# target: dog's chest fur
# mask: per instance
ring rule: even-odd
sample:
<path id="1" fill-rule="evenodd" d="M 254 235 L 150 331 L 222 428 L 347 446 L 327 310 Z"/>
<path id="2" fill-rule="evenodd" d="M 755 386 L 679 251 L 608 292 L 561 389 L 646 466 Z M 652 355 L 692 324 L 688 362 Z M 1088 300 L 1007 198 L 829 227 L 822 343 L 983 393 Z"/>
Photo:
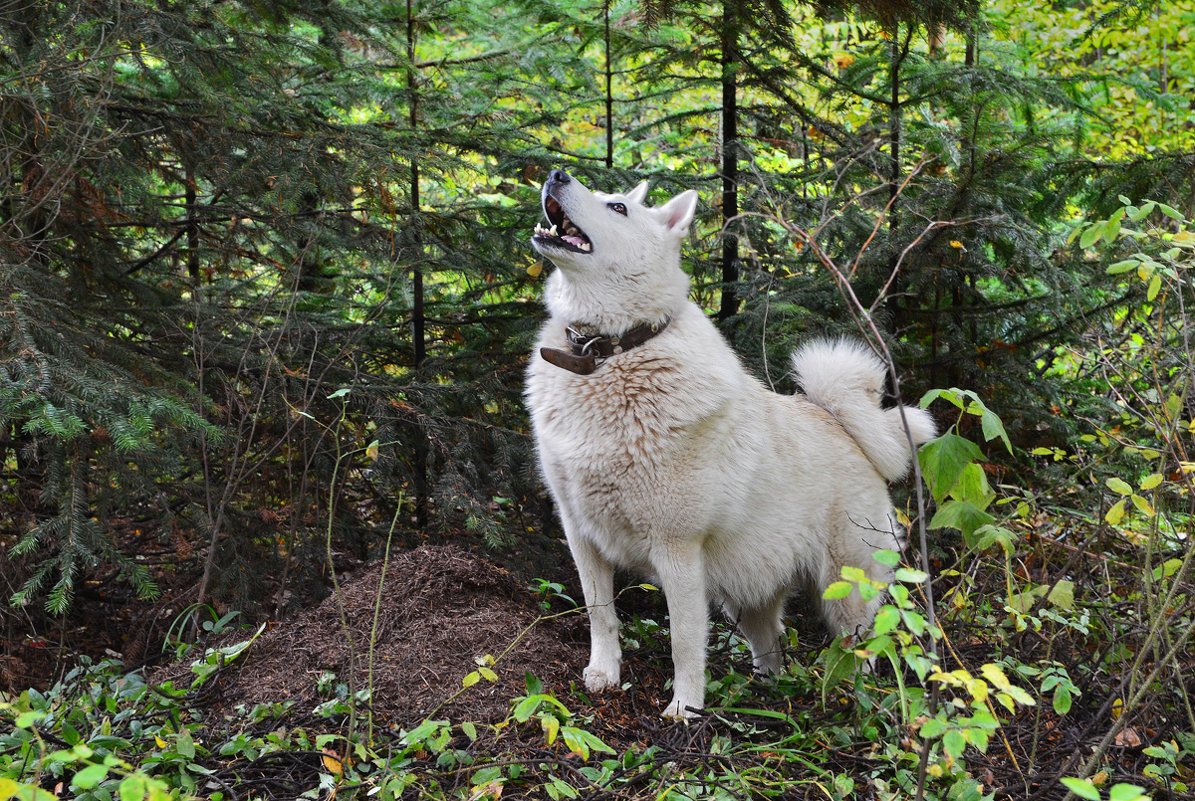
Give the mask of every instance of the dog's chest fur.
<path id="1" fill-rule="evenodd" d="M 693 329 L 691 320 L 681 318 L 655 339 L 604 363 L 591 375 L 579 376 L 552 365 L 534 355 L 528 373 L 527 395 L 543 470 L 557 500 L 570 512 L 584 516 L 607 547 L 622 550 L 614 541 L 639 536 L 684 493 L 685 477 L 693 468 L 690 451 L 697 442 L 706 446 L 731 433 L 718 427 L 729 418 L 722 412 L 743 389 L 725 378 L 742 375 L 736 359 L 717 337 L 717 355 L 712 358 L 706 341 L 701 359 L 684 346 L 694 338 L 706 340 L 705 331 Z M 564 334 L 562 324 L 552 321 L 546 326 L 540 343 L 550 346 Z M 624 553 L 617 560 L 630 566 L 642 561 L 636 553 Z M 637 551 L 634 541 L 623 544 Z"/>

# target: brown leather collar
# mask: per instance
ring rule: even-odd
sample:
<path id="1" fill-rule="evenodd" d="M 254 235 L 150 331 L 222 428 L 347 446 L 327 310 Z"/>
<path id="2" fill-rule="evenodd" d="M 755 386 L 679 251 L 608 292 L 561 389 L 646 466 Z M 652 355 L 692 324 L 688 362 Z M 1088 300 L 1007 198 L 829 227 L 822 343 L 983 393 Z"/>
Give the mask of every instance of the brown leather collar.
<path id="1" fill-rule="evenodd" d="M 606 359 L 642 344 L 662 332 L 667 327 L 669 320 L 658 323 L 643 323 L 618 336 L 582 333 L 575 323 L 566 327 L 566 334 L 569 345 L 569 351 L 544 347 L 540 349 L 540 356 L 553 365 L 580 375 L 590 375 Z"/>

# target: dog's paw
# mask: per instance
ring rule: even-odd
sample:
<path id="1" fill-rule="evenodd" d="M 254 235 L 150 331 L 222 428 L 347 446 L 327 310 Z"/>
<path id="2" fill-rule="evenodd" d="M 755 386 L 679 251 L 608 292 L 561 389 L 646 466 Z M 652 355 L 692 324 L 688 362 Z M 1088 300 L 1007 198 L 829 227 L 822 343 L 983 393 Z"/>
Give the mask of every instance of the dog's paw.
<path id="1" fill-rule="evenodd" d="M 674 697 L 670 704 L 663 710 L 662 717 L 668 719 L 677 720 L 686 722 L 699 716 L 703 704 L 699 701 L 688 701 L 684 700 L 679 697 Z"/>
<path id="2" fill-rule="evenodd" d="M 783 664 L 779 653 L 774 651 L 757 657 L 753 660 L 754 664 L 754 671 L 758 676 L 765 677 L 772 677 L 781 673 L 783 668 Z"/>
<path id="3" fill-rule="evenodd" d="M 584 669 L 583 677 L 586 688 L 591 692 L 597 692 L 612 687 L 620 687 L 620 670 L 616 667 L 612 670 L 591 665 Z"/>

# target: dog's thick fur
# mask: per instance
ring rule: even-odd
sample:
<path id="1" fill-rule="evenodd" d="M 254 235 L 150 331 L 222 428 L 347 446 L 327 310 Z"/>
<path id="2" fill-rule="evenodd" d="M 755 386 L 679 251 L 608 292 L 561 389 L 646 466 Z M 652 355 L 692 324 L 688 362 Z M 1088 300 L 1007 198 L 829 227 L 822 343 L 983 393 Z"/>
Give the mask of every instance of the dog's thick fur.
<path id="1" fill-rule="evenodd" d="M 899 548 L 902 537 L 885 484 L 907 474 L 910 452 L 899 409 L 882 409 L 883 364 L 860 343 L 819 341 L 797 350 L 792 360 L 805 394 L 787 397 L 769 391 L 745 369 L 701 309 L 688 299 L 688 280 L 680 265 L 680 247 L 695 213 L 696 194 L 690 189 L 657 208 L 644 207 L 645 183 L 626 194 L 595 194 L 566 173 L 554 170 L 543 188 L 544 210 L 553 229 L 538 228 L 532 244 L 556 265 L 544 292 L 550 314 L 538 346 L 567 349 L 566 325 L 617 336 L 642 323 L 668 323 L 659 335 L 600 364 L 592 374 L 580 376 L 532 354 L 525 389 L 544 477 L 556 502 L 580 577 L 591 626 L 591 657 L 583 676 L 590 691 L 619 686 L 621 657 L 613 595 L 613 568 L 629 568 L 660 581 L 668 603 L 675 677 L 673 698 L 664 716 L 685 718 L 703 706 L 709 602 L 720 602 L 750 643 L 758 671 L 779 671 L 783 605 L 791 591 L 806 584 L 817 590 L 838 579 L 843 565 L 857 566 L 878 582 L 891 580 L 890 571 L 871 558 L 876 549 Z M 832 632 L 869 628 L 880 599 L 865 602 L 855 592 L 843 600 L 821 601 L 821 613 Z M 926 412 L 905 406 L 903 414 L 918 445 L 934 436 L 934 424 Z"/>

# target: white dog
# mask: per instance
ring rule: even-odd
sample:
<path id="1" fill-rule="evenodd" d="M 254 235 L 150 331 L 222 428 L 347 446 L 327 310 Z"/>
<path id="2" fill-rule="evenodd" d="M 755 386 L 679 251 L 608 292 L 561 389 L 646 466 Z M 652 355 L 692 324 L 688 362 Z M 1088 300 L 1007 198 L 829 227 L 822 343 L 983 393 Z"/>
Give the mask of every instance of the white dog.
<path id="1" fill-rule="evenodd" d="M 646 182 L 624 195 L 594 193 L 566 173 L 555 169 L 542 189 L 542 205 L 550 227 L 537 226 L 532 244 L 558 267 L 548 279 L 544 296 L 550 315 L 528 369 L 526 394 L 544 476 L 557 505 L 580 578 L 591 625 L 591 656 L 583 678 L 591 692 L 620 685 L 620 653 L 612 574 L 617 565 L 659 580 L 669 605 L 675 693 L 663 715 L 686 718 L 703 707 L 709 602 L 721 602 L 751 645 L 756 670 L 779 671 L 783 605 L 797 586 L 826 587 L 847 564 L 863 569 L 874 581 L 890 581 L 890 571 L 872 558 L 875 550 L 900 547 L 902 537 L 885 484 L 906 475 L 911 453 L 898 409 L 881 409 L 884 367 L 862 344 L 818 342 L 797 350 L 792 359 L 805 395 L 779 396 L 748 374 L 704 312 L 688 298 L 688 279 L 680 266 L 680 246 L 694 216 L 697 194 L 689 189 L 658 208 L 645 207 Z M 854 592 L 846 599 L 821 602 L 821 613 L 833 632 L 869 628 L 880 600 L 865 602 Z M 918 444 L 934 437 L 934 424 L 926 411 L 904 407 L 913 440 Z"/>

